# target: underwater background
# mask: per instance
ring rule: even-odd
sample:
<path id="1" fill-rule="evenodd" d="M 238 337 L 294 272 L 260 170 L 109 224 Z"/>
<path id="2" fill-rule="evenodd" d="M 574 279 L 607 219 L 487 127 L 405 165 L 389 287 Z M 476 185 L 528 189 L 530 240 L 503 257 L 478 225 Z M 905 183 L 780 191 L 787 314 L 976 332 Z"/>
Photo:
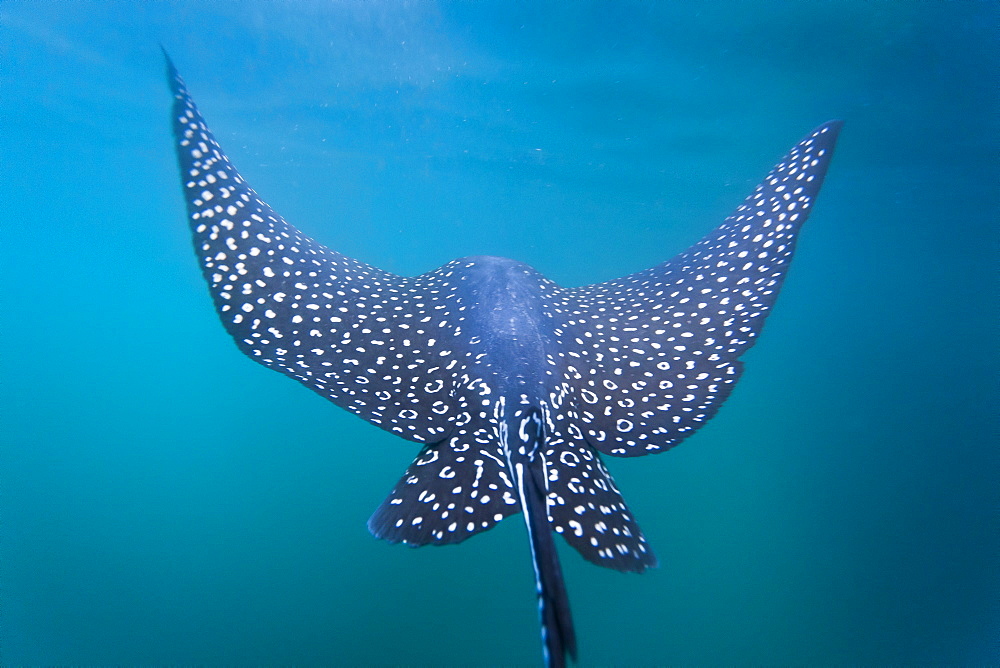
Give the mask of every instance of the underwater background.
<path id="1" fill-rule="evenodd" d="M 1000 248 L 1000 5 L 995 2 L 231 2 L 2 2 L 0 11 L 0 665 L 283 665 L 534 666 L 542 661 L 532 575 L 523 522 L 509 521 L 456 547 L 409 549 L 372 539 L 364 525 L 417 450 L 241 355 L 218 323 L 191 248 L 170 132 L 168 91 L 159 43 L 170 53 L 219 142 L 261 197 L 306 234 L 338 251 L 396 273 L 418 274 L 461 256 L 492 253 L 526 262 L 563 286 L 600 282 L 652 266 L 685 249 L 722 221 L 793 144 L 826 119 L 844 119 L 840 144 L 782 293 L 735 392 L 708 426 L 667 455 L 606 462 L 660 560 L 660 568 L 638 577 L 593 567 L 559 541 L 584 666 L 857 665 L 983 665 L 1000 663 L 1000 497 L 998 481 L 998 252 Z"/>

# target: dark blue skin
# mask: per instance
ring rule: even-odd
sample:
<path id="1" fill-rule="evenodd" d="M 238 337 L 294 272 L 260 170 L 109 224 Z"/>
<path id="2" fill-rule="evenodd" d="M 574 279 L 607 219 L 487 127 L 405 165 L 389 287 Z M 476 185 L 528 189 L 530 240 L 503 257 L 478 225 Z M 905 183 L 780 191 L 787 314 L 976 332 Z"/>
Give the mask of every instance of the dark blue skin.
<path id="1" fill-rule="evenodd" d="M 546 372 L 559 350 L 550 319 L 545 313 L 540 283 L 547 279 L 527 265 L 504 257 L 476 256 L 460 260 L 472 264 L 455 272 L 455 279 L 463 285 L 462 301 L 470 305 L 467 320 L 468 335 L 482 339 L 486 353 L 480 363 L 487 366 L 504 403 L 501 430 L 507 451 L 509 465 L 519 489 L 532 551 L 547 665 L 564 666 L 566 654 L 576 659 L 576 642 L 566 588 L 547 515 L 544 497 L 544 464 L 540 455 L 547 435 L 541 407 L 553 391 L 553 375 Z"/>
<path id="2" fill-rule="evenodd" d="M 740 357 L 754 344 L 782 286 L 801 229 L 821 188 L 841 124 L 835 121 L 821 125 L 792 148 L 733 214 L 700 241 L 667 262 L 629 276 L 579 288 L 563 289 L 522 263 L 495 257 L 466 257 L 416 277 L 400 277 L 328 249 L 297 230 L 256 195 L 221 150 L 168 57 L 168 79 L 173 94 L 172 123 L 195 254 L 221 322 L 247 357 L 295 380 L 357 416 L 421 447 L 420 452 L 367 524 L 377 538 L 413 546 L 456 544 L 523 511 L 533 558 L 546 664 L 558 668 L 576 654 L 576 642 L 553 534 L 557 533 L 585 559 L 602 567 L 637 574 L 657 565 L 657 559 L 600 456 L 636 457 L 669 450 L 706 424 L 728 396 L 744 369 Z"/>
<path id="3" fill-rule="evenodd" d="M 501 394 L 508 397 L 508 402 L 519 403 L 519 394 L 527 394 L 530 402 L 548 398 L 549 392 L 545 387 L 547 360 L 555 356 L 559 349 L 552 332 L 552 324 L 543 311 L 543 301 L 539 283 L 545 280 L 537 271 L 522 263 L 504 258 L 488 256 L 474 256 L 461 261 L 476 263 L 470 267 L 463 267 L 455 272 L 455 277 L 463 287 L 461 295 L 469 310 L 467 325 L 469 335 L 481 337 L 486 355 L 481 362 L 494 371 L 493 375 Z"/>

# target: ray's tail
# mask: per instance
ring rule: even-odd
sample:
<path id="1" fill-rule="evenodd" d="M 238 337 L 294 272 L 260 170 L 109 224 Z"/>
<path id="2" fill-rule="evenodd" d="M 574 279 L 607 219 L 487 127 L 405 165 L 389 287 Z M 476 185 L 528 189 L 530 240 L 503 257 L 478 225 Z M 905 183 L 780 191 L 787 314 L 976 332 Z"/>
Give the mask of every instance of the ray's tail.
<path id="1" fill-rule="evenodd" d="M 567 655 L 575 662 L 577 654 L 576 640 L 567 592 L 547 511 L 545 469 L 542 453 L 545 440 L 544 420 L 536 407 L 524 412 L 519 411 L 512 425 L 517 427 L 516 435 L 508 434 L 508 460 L 517 481 L 518 491 L 528 534 L 534 568 L 545 663 L 548 668 L 564 668 Z"/>
<path id="2" fill-rule="evenodd" d="M 576 640 L 566 588 L 551 528 L 547 517 L 544 492 L 536 476 L 529 473 L 524 483 L 525 502 L 524 513 L 528 528 L 535 574 L 542 636 L 546 666 L 553 668 L 561 668 L 566 665 L 566 654 L 575 661 L 577 654 Z"/>

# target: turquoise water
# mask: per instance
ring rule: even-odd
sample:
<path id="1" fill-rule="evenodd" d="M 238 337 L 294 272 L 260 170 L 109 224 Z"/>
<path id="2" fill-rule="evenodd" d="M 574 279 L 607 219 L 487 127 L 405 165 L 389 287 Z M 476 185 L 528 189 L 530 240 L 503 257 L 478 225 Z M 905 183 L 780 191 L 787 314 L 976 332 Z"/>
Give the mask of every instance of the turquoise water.
<path id="1" fill-rule="evenodd" d="M 397 273 L 416 274 L 467 254 L 494 254 L 524 260 L 564 286 L 594 283 L 646 268 L 684 249 L 720 222 L 797 139 L 830 117 L 846 120 L 835 160 L 779 301 L 733 395 L 710 425 L 669 454 L 608 463 L 660 560 L 661 568 L 637 577 L 606 571 L 562 550 L 584 665 L 981 665 L 1000 662 L 1000 587 L 997 474 L 998 56 L 995 2 L 737 2 L 665 3 L 201 3 L 9 2 L 0 4 L 0 337 L 0 662 L 4 665 L 539 665 L 540 653 L 530 561 L 522 523 L 510 521 L 457 547 L 410 549 L 371 539 L 364 524 L 415 455 L 413 448 L 241 356 L 217 322 L 190 247 L 168 120 L 169 97 L 158 42 L 169 50 L 221 144 L 261 196 L 304 232 L 339 251 Z"/>

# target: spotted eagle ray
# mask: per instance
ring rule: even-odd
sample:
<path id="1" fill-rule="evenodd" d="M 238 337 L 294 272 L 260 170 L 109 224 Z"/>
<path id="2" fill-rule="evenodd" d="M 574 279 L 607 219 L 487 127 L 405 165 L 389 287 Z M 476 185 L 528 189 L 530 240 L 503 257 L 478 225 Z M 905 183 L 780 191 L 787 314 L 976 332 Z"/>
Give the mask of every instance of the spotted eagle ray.
<path id="1" fill-rule="evenodd" d="M 741 357 L 753 344 L 778 295 L 793 254 L 799 229 L 808 217 L 827 170 L 841 122 L 823 124 L 791 149 L 733 214 L 707 236 L 668 262 L 625 277 L 579 288 L 562 288 L 524 264 L 500 257 L 468 256 L 416 277 L 397 276 L 328 249 L 302 234 L 264 203 L 238 173 L 209 130 L 168 56 L 168 78 L 173 95 L 173 131 L 196 254 L 220 319 L 243 353 L 266 367 L 279 371 L 374 425 L 422 446 L 419 454 L 367 524 L 373 536 L 414 546 L 456 544 L 519 512 L 523 514 L 533 561 L 545 665 L 559 668 L 576 655 L 576 638 L 553 533 L 559 534 L 590 563 L 639 574 L 658 562 L 599 455 L 631 457 L 666 451 L 692 434 L 716 413 L 742 373 Z"/>

